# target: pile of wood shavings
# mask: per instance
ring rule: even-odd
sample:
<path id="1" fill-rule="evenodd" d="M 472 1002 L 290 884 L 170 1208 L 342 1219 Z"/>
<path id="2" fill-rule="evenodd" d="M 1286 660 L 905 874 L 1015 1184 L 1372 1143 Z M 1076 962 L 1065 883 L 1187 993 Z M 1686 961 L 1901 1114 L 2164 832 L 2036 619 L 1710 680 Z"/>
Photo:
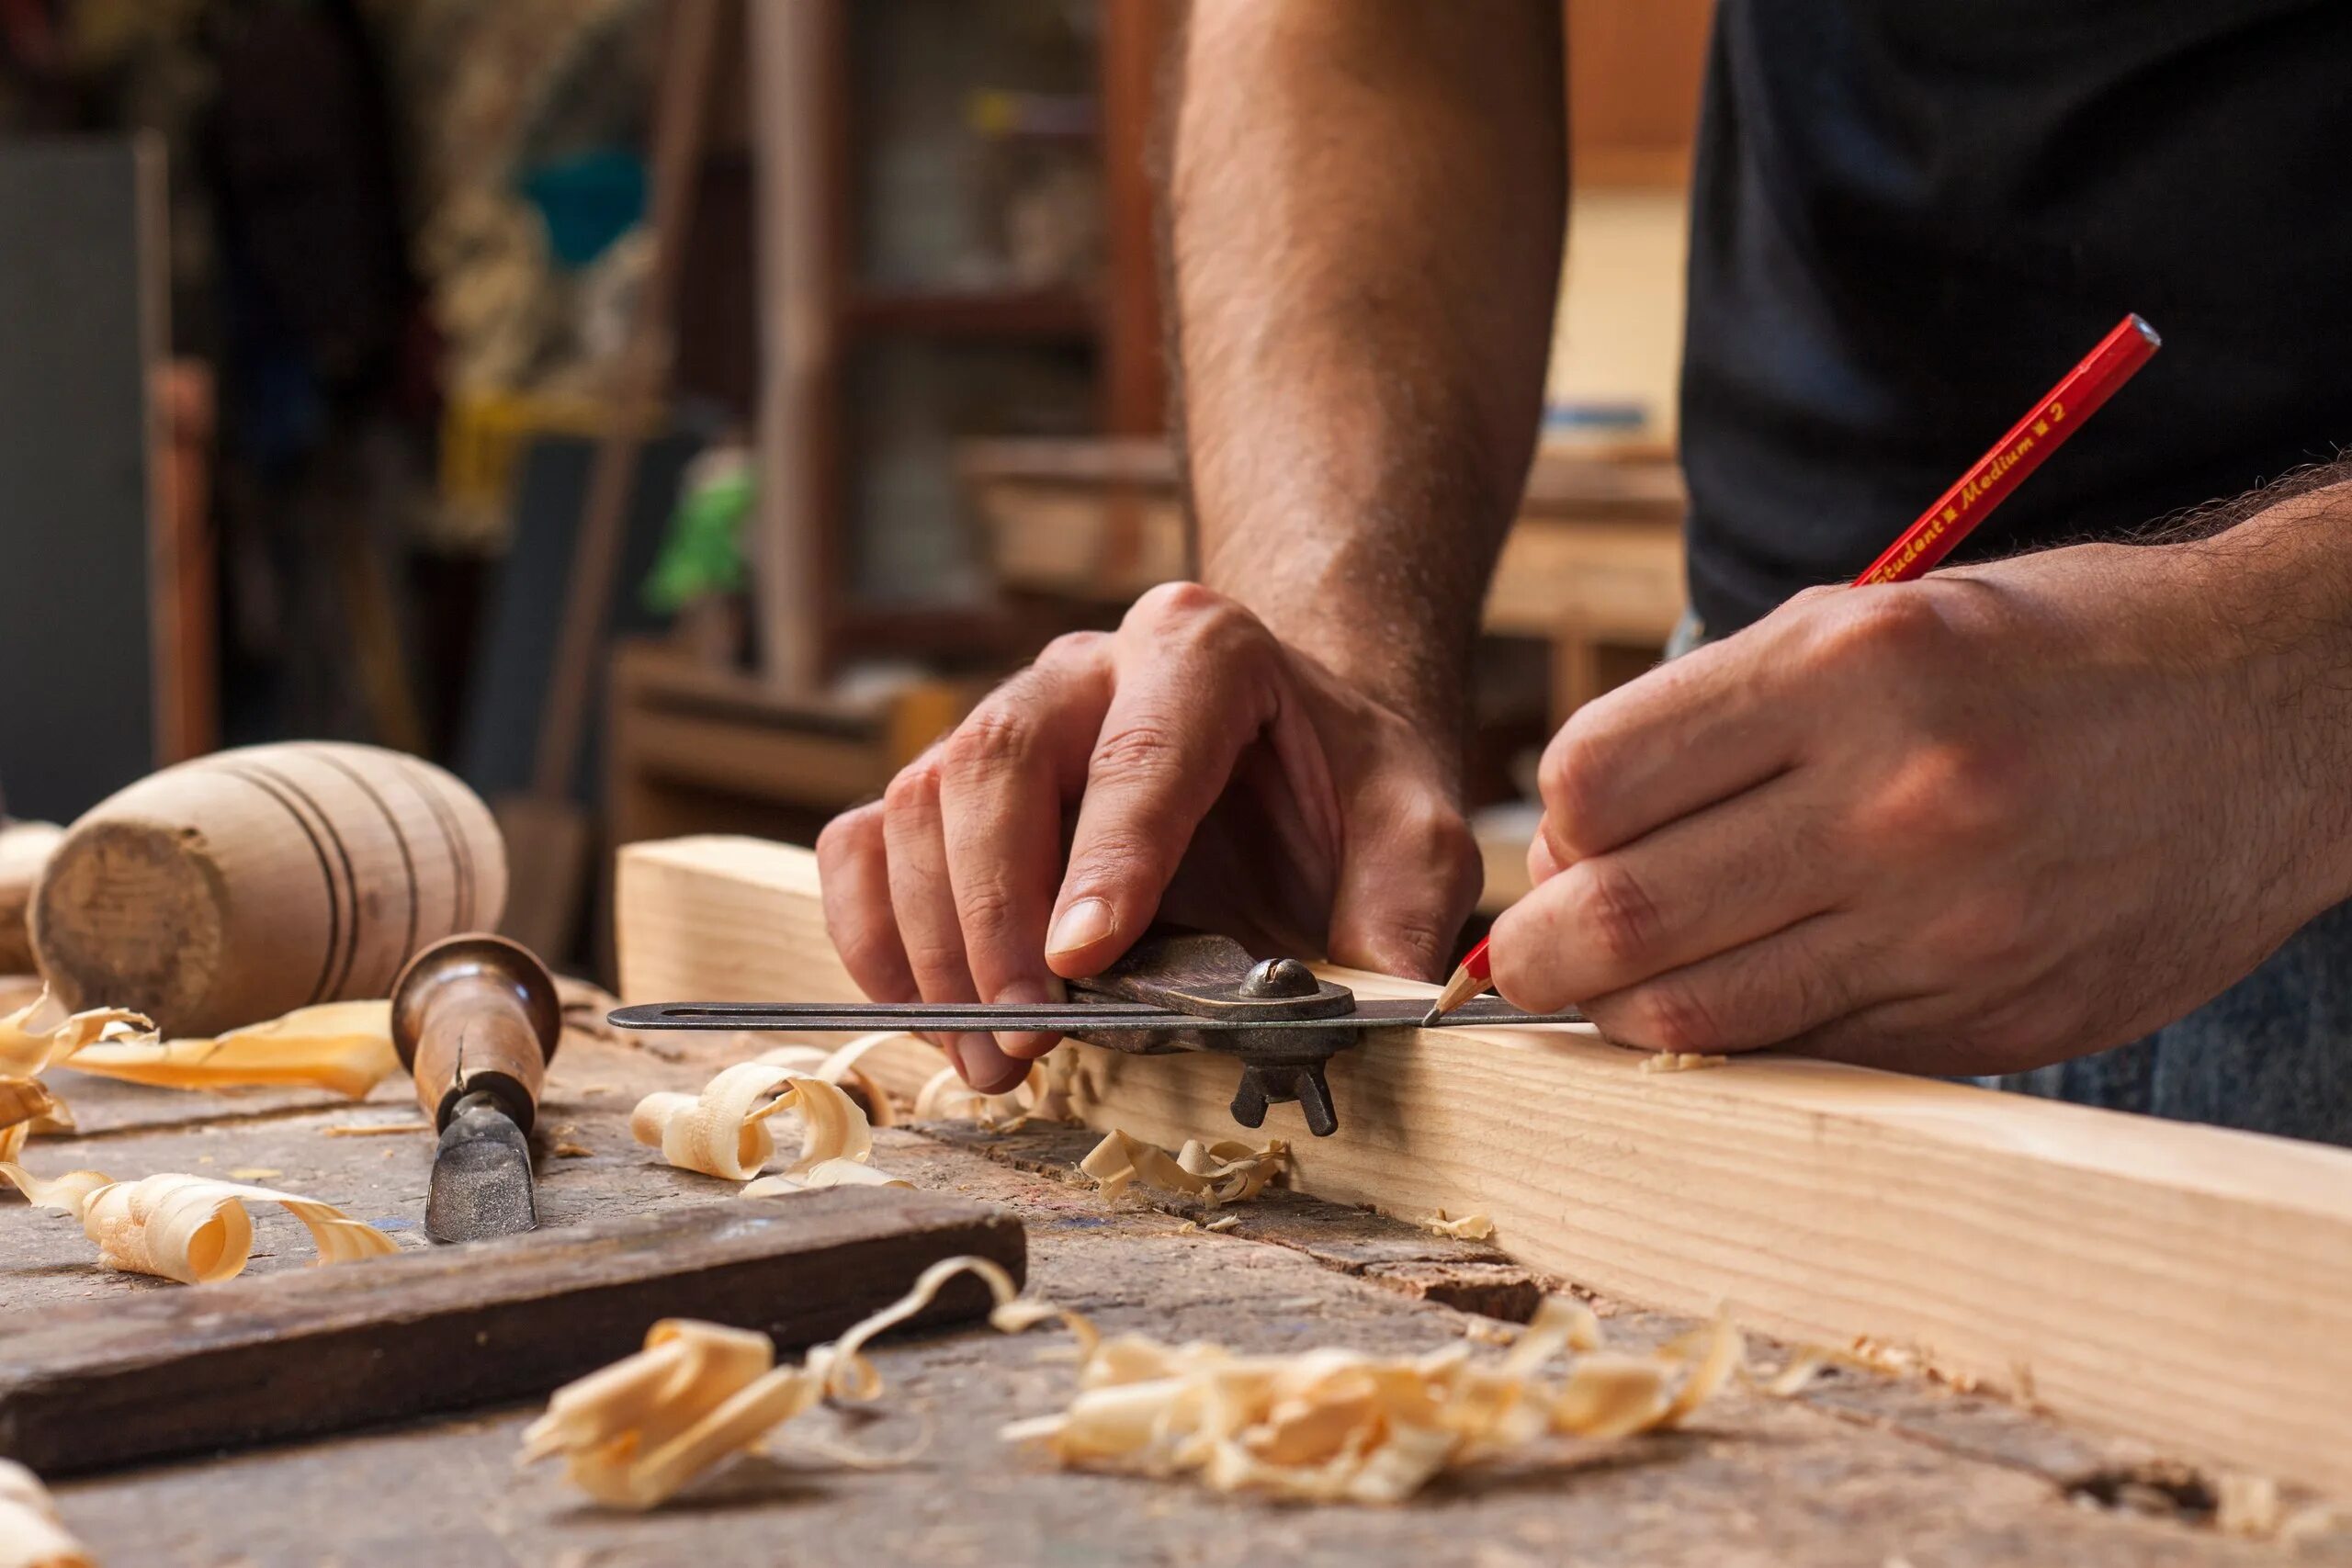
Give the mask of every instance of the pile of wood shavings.
<path id="1" fill-rule="evenodd" d="M 1174 1155 L 1114 1128 L 1080 1163 L 1080 1170 L 1096 1180 L 1104 1198 L 1116 1201 L 1138 1181 L 1159 1190 L 1202 1199 L 1212 1207 L 1253 1198 L 1286 1169 L 1289 1156 L 1286 1143 L 1273 1139 L 1261 1148 L 1233 1139 L 1209 1144 L 1191 1139 Z"/>
<path id="2" fill-rule="evenodd" d="M 50 1494 L 33 1472 L 16 1461 L 0 1458 L 0 1568 L 95 1568 L 95 1559 L 64 1528 Z"/>
<path id="3" fill-rule="evenodd" d="M 242 1272 L 251 1256 L 254 1235 L 247 1201 L 277 1202 L 304 1224 L 318 1249 L 320 1263 L 333 1263 L 396 1251 L 392 1237 L 328 1204 L 272 1189 L 183 1174 L 159 1174 L 126 1183 L 86 1169 L 42 1181 L 14 1162 L 0 1162 L 0 1176 L 37 1206 L 59 1210 L 79 1220 L 107 1267 L 194 1284 L 230 1279 Z"/>
<path id="4" fill-rule="evenodd" d="M 1742 1337 L 1723 1319 L 1687 1332 L 1649 1357 L 1600 1353 L 1598 1319 L 1572 1298 L 1550 1297 L 1503 1358 L 1479 1362 L 1465 1340 L 1416 1357 L 1377 1356 L 1335 1347 L 1280 1356 L 1247 1356 L 1211 1344 L 1166 1345 L 1137 1335 L 1103 1338 L 1080 1314 L 1057 1313 L 1080 1340 L 1080 1390 L 1067 1411 L 1005 1427 L 1008 1440 L 1039 1443 L 1064 1466 L 1167 1476 L 1190 1472 L 1216 1491 L 1255 1491 L 1287 1500 L 1391 1504 L 1406 1500 L 1438 1472 L 1525 1450 L 1552 1438 L 1616 1438 L 1675 1426 L 1712 1396 L 1742 1367 Z M 1568 1349 L 1583 1352 L 1558 1379 L 1543 1375 L 1555 1356 Z"/>
<path id="5" fill-rule="evenodd" d="M 1609 1440 L 1678 1425 L 1743 1369 L 1742 1337 L 1726 1320 L 1698 1326 L 1647 1356 L 1601 1353 L 1599 1320 L 1580 1302 L 1551 1296 L 1504 1356 L 1481 1361 L 1464 1340 L 1414 1357 L 1374 1355 L 1333 1347 L 1286 1355 L 1243 1355 L 1207 1342 L 1171 1347 L 1136 1334 L 1104 1337 L 1083 1314 L 1019 1298 L 1004 1270 L 988 1260 L 960 1257 L 926 1269 L 907 1296 L 808 1354 L 801 1366 L 777 1368 L 764 1335 L 687 1319 L 656 1324 L 640 1352 L 560 1390 L 525 1436 L 523 1463 L 562 1455 L 568 1479 L 605 1504 L 650 1508 L 824 1399 L 870 1401 L 883 1393 L 882 1379 L 860 1351 L 875 1335 L 921 1311 L 950 1278 L 971 1272 L 996 1295 L 991 1325 L 1010 1334 L 1057 1317 L 1079 1340 L 1078 1391 L 1067 1410 L 1006 1427 L 1006 1440 L 1038 1444 L 1062 1466 L 1167 1477 L 1191 1473 L 1216 1491 L 1255 1491 L 1288 1500 L 1392 1504 L 1408 1499 L 1438 1472 L 1525 1450 L 1557 1436 Z M 1567 1349 L 1581 1352 L 1561 1376 L 1545 1375 L 1555 1358 Z"/>
<path id="6" fill-rule="evenodd" d="M 773 1346 L 764 1334 L 696 1320 L 671 1319 L 652 1325 L 642 1351 L 557 1390 L 545 1414 L 524 1432 L 523 1465 L 560 1455 L 568 1480 L 608 1506 L 651 1508 L 720 1463 L 763 1445 L 770 1433 L 824 1399 L 870 1402 L 884 1393 L 883 1380 L 861 1350 L 873 1337 L 923 1310 L 949 1280 L 968 1272 L 984 1280 L 999 1303 L 999 1318 L 1023 1326 L 1045 1314 L 1025 1311 L 1009 1276 L 992 1261 L 966 1256 L 927 1268 L 901 1300 L 863 1319 L 831 1343 L 812 1348 L 799 1366 L 775 1367 Z"/>
<path id="7" fill-rule="evenodd" d="M 791 1066 L 748 1061 L 722 1069 L 696 1097 L 664 1091 L 646 1096 L 631 1112 L 631 1135 L 659 1151 L 673 1167 L 748 1182 L 741 1195 L 752 1198 L 838 1184 L 910 1185 L 872 1167 L 872 1130 L 864 1111 L 840 1086 Z M 782 1111 L 797 1113 L 803 1133 L 799 1156 L 778 1175 L 762 1177 L 762 1169 L 777 1150 L 769 1119 Z"/>

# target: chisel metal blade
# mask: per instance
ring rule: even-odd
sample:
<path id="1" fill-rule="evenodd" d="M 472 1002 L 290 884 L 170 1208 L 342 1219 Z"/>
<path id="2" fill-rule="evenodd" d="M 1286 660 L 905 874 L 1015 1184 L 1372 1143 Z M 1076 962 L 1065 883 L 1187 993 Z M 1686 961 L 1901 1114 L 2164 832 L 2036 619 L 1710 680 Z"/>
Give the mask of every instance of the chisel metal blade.
<path id="1" fill-rule="evenodd" d="M 425 1220 L 426 1234 L 439 1243 L 458 1243 L 526 1233 L 537 1227 L 534 1179 L 527 1140 L 513 1120 L 487 1095 L 472 1095 L 463 1100 L 441 1134 L 430 1179 Z"/>

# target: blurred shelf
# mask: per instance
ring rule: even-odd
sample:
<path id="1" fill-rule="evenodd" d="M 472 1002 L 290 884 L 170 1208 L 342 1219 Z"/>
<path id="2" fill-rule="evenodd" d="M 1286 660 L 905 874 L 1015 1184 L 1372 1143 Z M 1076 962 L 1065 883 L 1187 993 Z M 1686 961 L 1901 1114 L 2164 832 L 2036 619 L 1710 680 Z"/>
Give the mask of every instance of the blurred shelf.
<path id="1" fill-rule="evenodd" d="M 852 332 L 866 334 L 892 333 L 962 339 L 1088 342 L 1096 337 L 1102 318 L 1096 299 L 1089 292 L 1071 285 L 1040 288 L 988 290 L 866 288 L 853 291 L 845 304 L 844 320 Z"/>

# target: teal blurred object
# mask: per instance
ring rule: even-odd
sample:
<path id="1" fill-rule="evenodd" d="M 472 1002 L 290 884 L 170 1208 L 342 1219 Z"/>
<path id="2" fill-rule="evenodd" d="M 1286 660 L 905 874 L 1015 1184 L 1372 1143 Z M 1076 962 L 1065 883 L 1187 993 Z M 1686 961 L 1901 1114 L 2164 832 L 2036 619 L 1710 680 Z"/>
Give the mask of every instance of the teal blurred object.
<path id="1" fill-rule="evenodd" d="M 613 148 L 589 152 L 539 165 L 521 178 L 521 190 L 540 213 L 547 230 L 551 257 L 559 267 L 572 271 L 586 266 L 644 218 L 650 180 L 644 159 L 632 151 Z"/>

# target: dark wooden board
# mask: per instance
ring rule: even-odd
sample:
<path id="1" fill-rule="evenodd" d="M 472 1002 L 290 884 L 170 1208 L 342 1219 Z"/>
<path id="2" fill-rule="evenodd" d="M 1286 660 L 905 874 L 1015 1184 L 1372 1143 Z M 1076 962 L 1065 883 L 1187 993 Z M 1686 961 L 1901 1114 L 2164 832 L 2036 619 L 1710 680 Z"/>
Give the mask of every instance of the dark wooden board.
<path id="1" fill-rule="evenodd" d="M 934 1193 L 842 1187 L 769 1200 L 712 1201 L 514 1237 L 81 1304 L 0 1338 L 0 1451 L 44 1473 L 61 1473 L 322 1433 L 542 1393 L 639 1348 L 647 1327 L 663 1316 L 692 1316 L 763 1330 L 787 1348 L 824 1340 L 891 1301 L 931 1262 L 967 1253 L 989 1258 L 1022 1277 L 1025 1256 L 1019 1221 L 990 1206 Z M 984 1315 L 990 1298 L 977 1280 L 953 1283 L 916 1322 L 944 1322 Z"/>

